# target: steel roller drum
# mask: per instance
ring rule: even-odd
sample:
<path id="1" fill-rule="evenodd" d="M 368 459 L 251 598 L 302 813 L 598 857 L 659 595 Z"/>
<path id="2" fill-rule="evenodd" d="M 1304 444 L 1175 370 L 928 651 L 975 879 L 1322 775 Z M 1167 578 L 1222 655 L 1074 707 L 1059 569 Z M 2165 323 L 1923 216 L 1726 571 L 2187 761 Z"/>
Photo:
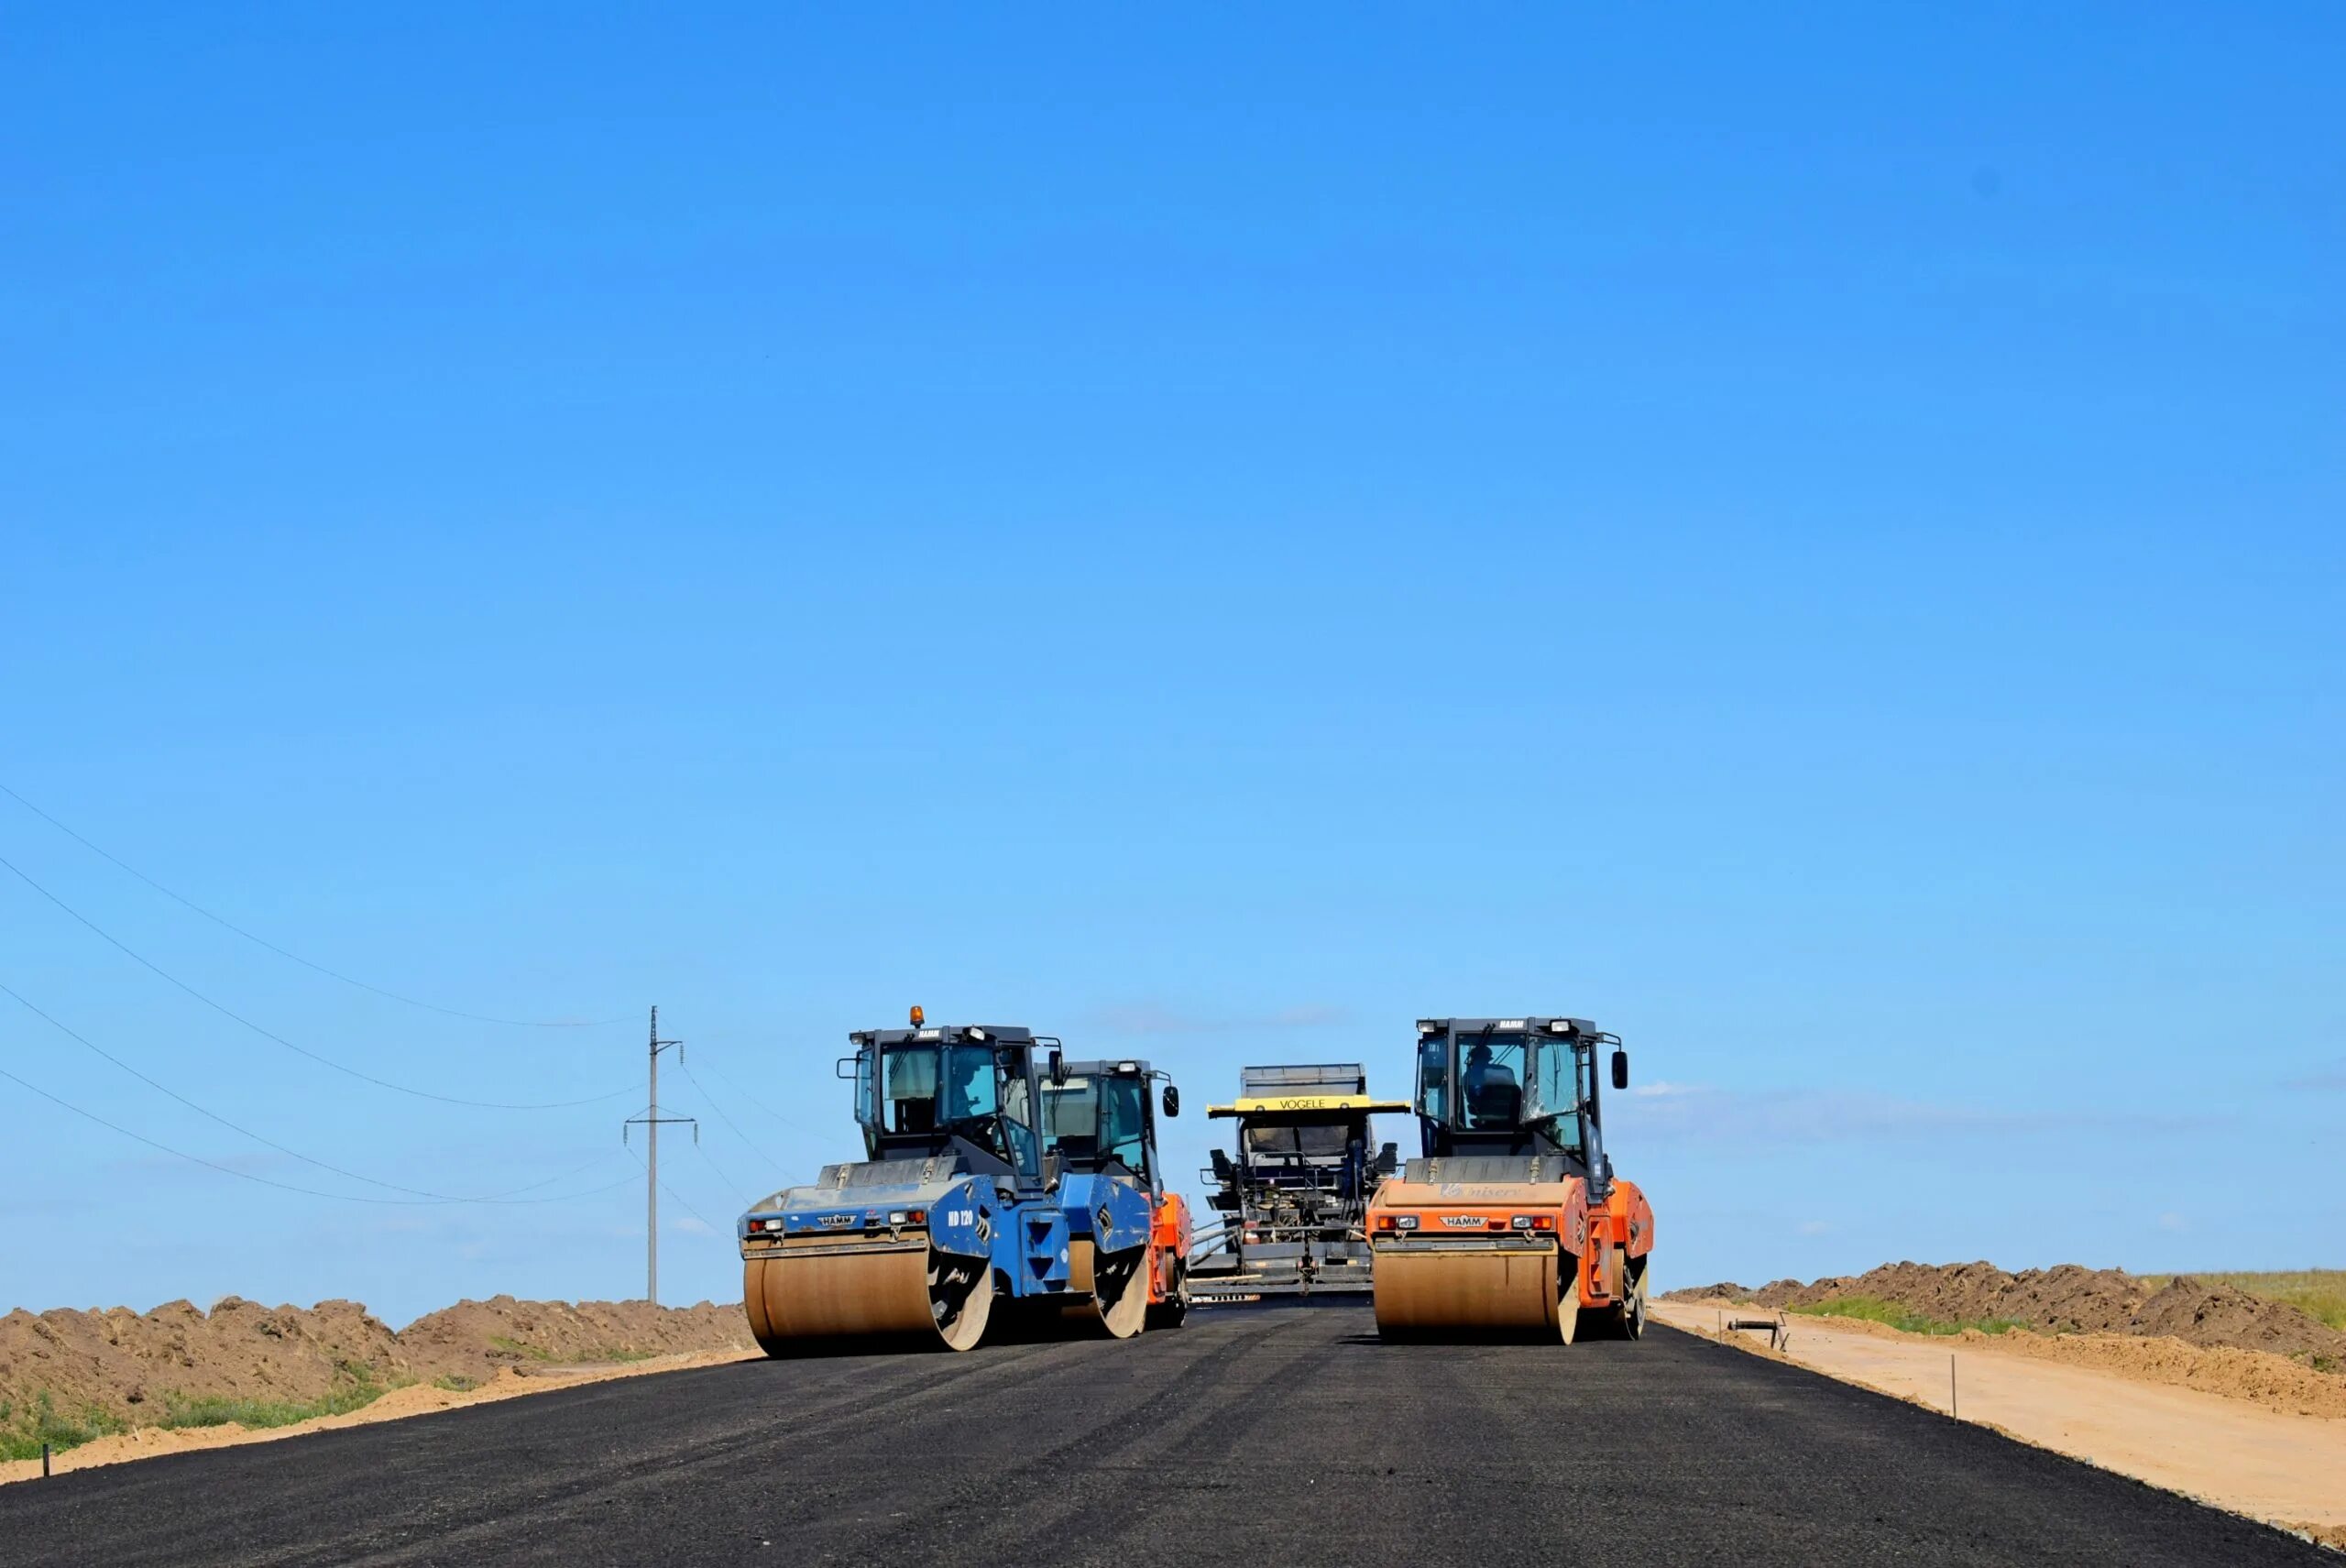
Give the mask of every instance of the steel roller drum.
<path id="1" fill-rule="evenodd" d="M 892 1245 L 806 1246 L 745 1261 L 744 1302 L 753 1335 L 769 1355 L 782 1355 L 823 1338 L 899 1337 L 955 1351 L 970 1350 L 984 1334 L 992 1299 L 991 1269 L 986 1261 L 937 1252 L 924 1241 L 913 1240 Z"/>
<path id="2" fill-rule="evenodd" d="M 1380 1251 L 1375 1258 L 1373 1276 L 1375 1314 L 1380 1331 L 1406 1338 L 1446 1333 L 1518 1333 L 1543 1338 L 1553 1334 L 1570 1344 L 1576 1332 L 1580 1312 L 1577 1288 L 1560 1288 L 1560 1264 L 1571 1261 L 1556 1252 L 1445 1249 L 1442 1252 Z"/>
<path id="3" fill-rule="evenodd" d="M 1069 1242 L 1069 1289 L 1085 1298 L 1058 1307 L 1061 1321 L 1117 1339 L 1131 1337 L 1146 1325 L 1148 1304 L 1147 1255 L 1145 1247 L 1113 1258 L 1110 1266 L 1102 1267 L 1092 1241 L 1080 1238 Z"/>

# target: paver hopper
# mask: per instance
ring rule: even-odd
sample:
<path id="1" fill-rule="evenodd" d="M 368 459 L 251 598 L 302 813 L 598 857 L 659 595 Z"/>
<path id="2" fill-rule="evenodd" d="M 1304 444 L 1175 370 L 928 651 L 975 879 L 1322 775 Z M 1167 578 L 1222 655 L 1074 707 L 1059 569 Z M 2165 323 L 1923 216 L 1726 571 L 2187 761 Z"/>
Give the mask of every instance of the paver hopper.
<path id="1" fill-rule="evenodd" d="M 1612 1043 L 1611 1084 L 1626 1089 L 1628 1061 L 1617 1040 L 1584 1018 L 1420 1020 L 1417 1104 L 1424 1155 L 1379 1189 L 1368 1213 L 1376 1321 L 1388 1340 L 1453 1332 L 1522 1332 L 1572 1343 L 1584 1323 L 1634 1339 L 1644 1326 L 1646 1262 L 1653 1242 L 1653 1215 L 1640 1190 L 1615 1176 L 1603 1146 L 1595 1054 L 1600 1044 Z"/>
<path id="2" fill-rule="evenodd" d="M 1073 1279 L 1070 1193 L 1058 1157 L 1046 1155 L 1036 1130 L 1042 1045 L 1057 1045 L 1023 1028 L 993 1025 L 925 1026 L 917 1008 L 911 1027 L 852 1033 L 855 1053 L 838 1065 L 855 1084 L 854 1101 L 869 1158 L 825 1168 L 815 1184 L 775 1191 L 739 1221 L 746 1310 L 754 1338 L 770 1355 L 786 1354 L 816 1341 L 872 1337 L 964 1351 L 979 1343 L 998 1299 L 1046 1309 L 1082 1303 L 1112 1335 L 1134 1332 L 1146 1301 L 1151 1203 L 1135 1182 L 1081 1182 L 1082 1224 L 1095 1257 L 1090 1281 Z"/>
<path id="3" fill-rule="evenodd" d="M 1216 1222 L 1192 1262 L 1191 1294 L 1200 1300 L 1246 1299 L 1259 1296 L 1366 1290 L 1369 1287 L 1371 1259 L 1363 1224 L 1367 1204 L 1380 1179 L 1393 1169 L 1397 1150 L 1373 1142 L 1372 1115 L 1410 1110 L 1409 1102 L 1370 1098 L 1365 1071 L 1357 1063 L 1245 1067 L 1237 1101 L 1207 1108 L 1209 1116 L 1235 1122 L 1234 1156 L 1213 1150 L 1211 1201 Z"/>

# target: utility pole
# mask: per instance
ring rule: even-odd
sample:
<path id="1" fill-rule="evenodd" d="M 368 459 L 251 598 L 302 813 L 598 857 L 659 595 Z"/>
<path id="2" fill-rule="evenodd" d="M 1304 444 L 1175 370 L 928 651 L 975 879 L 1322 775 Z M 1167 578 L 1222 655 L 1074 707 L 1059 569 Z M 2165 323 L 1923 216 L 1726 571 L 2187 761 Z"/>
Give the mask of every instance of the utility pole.
<path id="1" fill-rule="evenodd" d="M 661 1051 L 672 1046 L 677 1049 L 681 1062 L 683 1042 L 679 1039 L 661 1039 L 658 1031 L 658 1008 L 651 1007 L 649 1043 L 649 1097 L 645 1114 L 623 1122 L 623 1143 L 627 1127 L 641 1124 L 648 1127 L 647 1189 L 647 1303 L 657 1306 L 658 1127 L 664 1124 L 691 1124 L 697 1142 L 697 1119 L 663 1115 L 658 1099 L 658 1063 Z"/>

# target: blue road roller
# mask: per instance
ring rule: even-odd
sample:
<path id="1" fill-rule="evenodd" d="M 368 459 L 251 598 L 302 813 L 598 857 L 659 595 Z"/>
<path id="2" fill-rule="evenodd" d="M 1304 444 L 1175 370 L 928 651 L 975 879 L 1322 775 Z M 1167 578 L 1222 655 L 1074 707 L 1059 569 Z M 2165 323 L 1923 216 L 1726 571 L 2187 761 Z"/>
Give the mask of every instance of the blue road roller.
<path id="1" fill-rule="evenodd" d="M 782 1356 L 849 1339 L 966 1351 L 977 1345 L 998 1315 L 1086 1322 L 1118 1339 L 1137 1332 L 1146 1321 L 1152 1210 L 1146 1188 L 1135 1181 L 1063 1181 L 1062 1162 L 1037 1135 L 1043 1088 L 1060 1055 L 1058 1041 L 1013 1025 L 927 1025 L 916 1007 L 909 1027 L 850 1033 L 854 1054 L 839 1060 L 839 1075 L 851 1080 L 867 1159 L 825 1167 L 816 1183 L 776 1190 L 740 1218 L 745 1308 L 754 1337 L 769 1355 Z M 1078 1237 L 1088 1243 L 1088 1271 L 1073 1255 Z"/>

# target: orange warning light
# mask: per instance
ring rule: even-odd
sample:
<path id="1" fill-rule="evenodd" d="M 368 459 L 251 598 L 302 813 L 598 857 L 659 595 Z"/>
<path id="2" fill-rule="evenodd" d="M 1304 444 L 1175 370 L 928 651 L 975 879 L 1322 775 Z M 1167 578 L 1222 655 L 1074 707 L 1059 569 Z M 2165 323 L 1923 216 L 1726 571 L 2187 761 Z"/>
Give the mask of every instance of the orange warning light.
<path id="1" fill-rule="evenodd" d="M 912 1026 L 916 1027 L 922 1026 L 925 1021 L 924 1009 L 918 1005 L 913 1005 L 910 1009 L 909 1020 Z"/>

